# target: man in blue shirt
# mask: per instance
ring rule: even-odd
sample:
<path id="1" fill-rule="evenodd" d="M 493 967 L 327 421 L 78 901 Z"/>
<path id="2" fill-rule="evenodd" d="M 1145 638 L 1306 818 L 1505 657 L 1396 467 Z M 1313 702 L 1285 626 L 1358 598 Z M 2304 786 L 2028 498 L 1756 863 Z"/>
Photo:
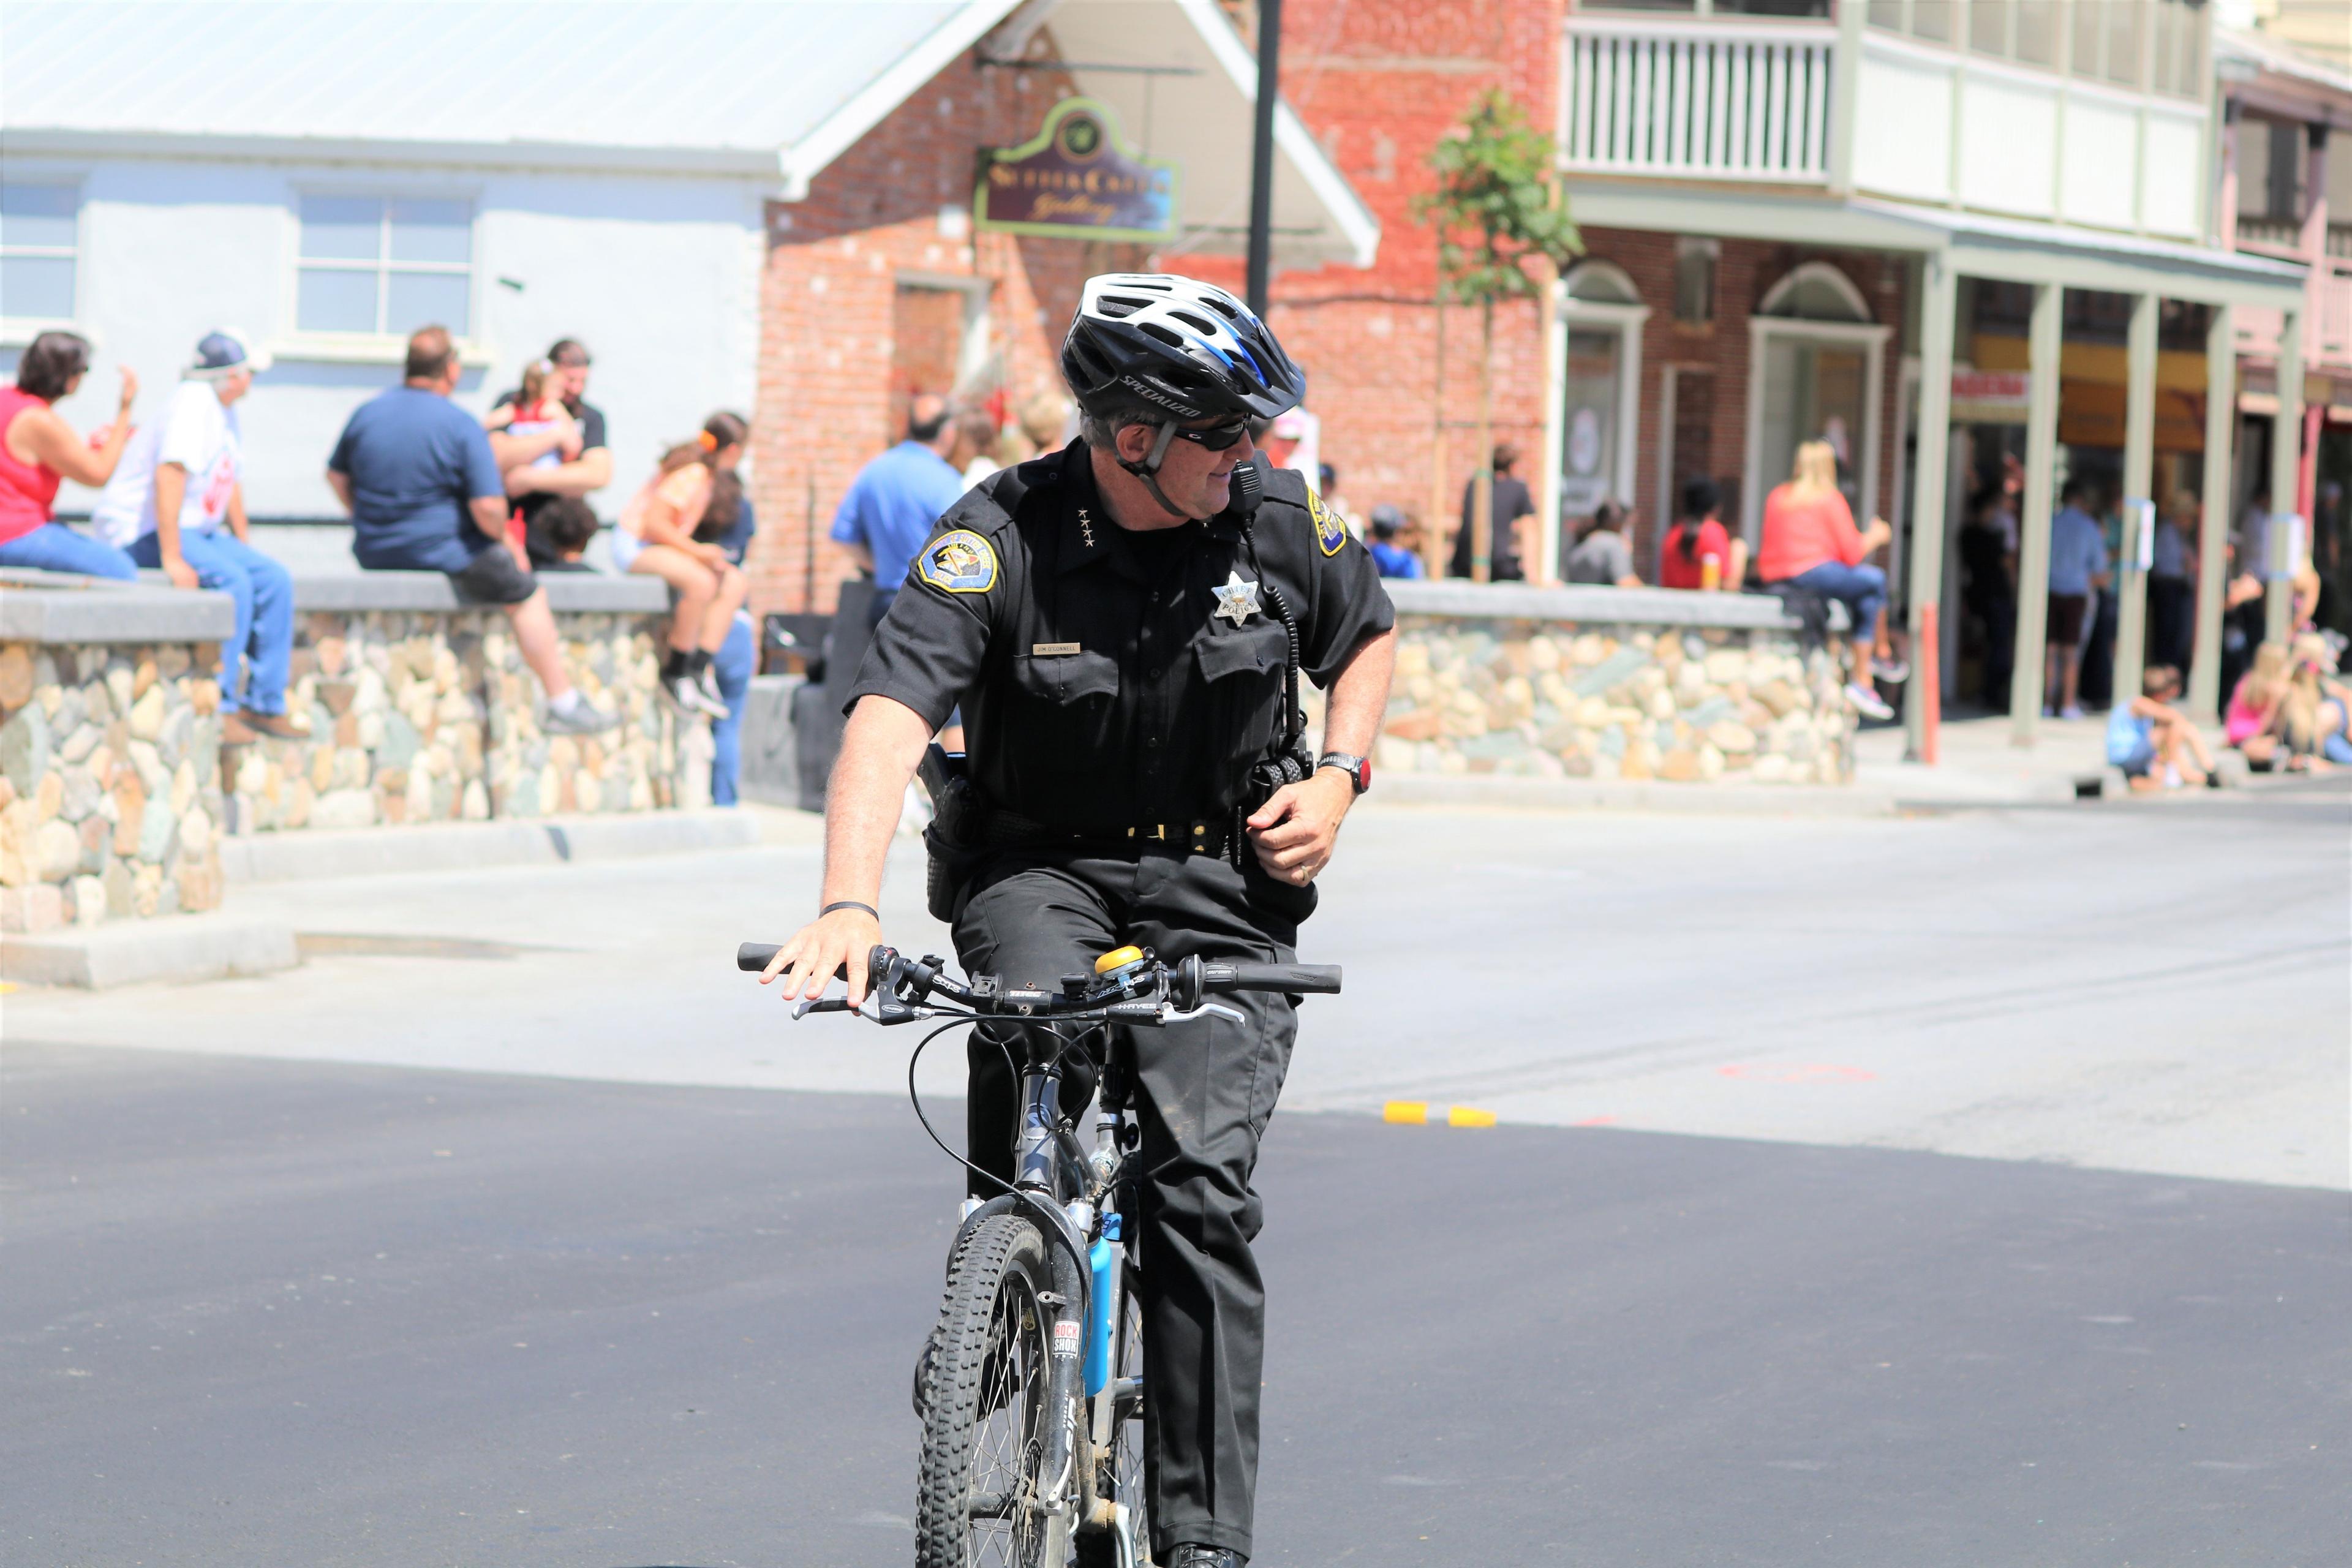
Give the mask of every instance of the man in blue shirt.
<path id="1" fill-rule="evenodd" d="M 553 733 L 594 733 L 612 727 L 616 719 L 588 703 L 569 679 L 548 600 L 517 550 L 504 542 L 508 509 L 504 482 L 481 425 L 450 401 L 461 367 L 447 330 L 427 325 L 408 341 L 404 383 L 362 405 L 349 419 L 328 462 L 327 480 L 354 521 L 353 553 L 366 570 L 436 570 L 447 574 L 462 600 L 497 605 L 509 615 L 524 661 L 543 684 L 548 699 L 543 728 Z"/>
<path id="2" fill-rule="evenodd" d="M 2045 715 L 2075 721 L 2084 717 L 2077 697 L 2080 670 L 2079 653 L 2093 594 L 2108 581 L 2109 559 L 2101 525 L 2089 509 L 2097 503 L 2097 490 L 2086 479 L 2069 479 L 2062 492 L 2062 509 L 2053 520 L 2047 595 L 2047 648 L 2045 658 Z"/>
<path id="3" fill-rule="evenodd" d="M 870 616 L 877 625 L 905 581 L 911 562 L 931 534 L 937 521 L 965 493 L 965 481 L 946 456 L 956 445 L 957 433 L 948 403 L 939 395 L 924 394 L 911 400 L 907 438 L 866 464 L 856 477 L 836 512 L 829 537 L 846 547 L 877 584 Z"/>
<path id="4" fill-rule="evenodd" d="M 1417 556 L 1396 542 L 1405 521 L 1402 513 L 1393 506 L 1381 505 L 1373 508 L 1370 519 L 1370 540 L 1368 546 L 1380 575 L 1385 578 L 1418 579 L 1423 575 L 1422 563 Z"/>

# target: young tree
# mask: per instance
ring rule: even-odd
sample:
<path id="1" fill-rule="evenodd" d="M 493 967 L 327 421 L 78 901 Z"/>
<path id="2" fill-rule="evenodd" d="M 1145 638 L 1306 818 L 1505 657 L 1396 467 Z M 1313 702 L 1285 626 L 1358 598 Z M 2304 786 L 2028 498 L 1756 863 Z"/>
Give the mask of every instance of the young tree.
<path id="1" fill-rule="evenodd" d="M 1492 372 L 1495 305 L 1498 300 L 1534 298 L 1583 247 L 1553 179 L 1554 150 L 1551 138 L 1533 127 L 1507 91 L 1496 87 L 1481 96 L 1457 132 L 1439 141 L 1430 156 L 1438 188 L 1415 203 L 1415 215 L 1436 229 L 1442 310 L 1446 298 L 1479 306 L 1481 330 L 1476 431 L 1477 473 L 1473 508 L 1472 577 L 1482 583 L 1489 580 L 1492 548 Z"/>

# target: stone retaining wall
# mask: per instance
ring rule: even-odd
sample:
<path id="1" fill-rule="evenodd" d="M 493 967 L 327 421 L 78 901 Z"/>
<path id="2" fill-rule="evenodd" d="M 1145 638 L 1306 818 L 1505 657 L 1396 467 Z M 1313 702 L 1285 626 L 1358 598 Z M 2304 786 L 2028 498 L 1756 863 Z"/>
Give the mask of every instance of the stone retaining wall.
<path id="1" fill-rule="evenodd" d="M 217 601 L 217 606 L 155 604 L 144 617 L 131 599 L 166 596 L 126 589 L 100 608 L 119 612 L 110 624 L 82 597 L 60 605 L 53 618 L 33 591 L 9 582 L 0 590 L 0 931 L 24 932 L 215 908 L 222 898 L 216 644 L 189 634 L 226 635 L 233 615 L 225 595 L 188 595 Z M 100 640 L 140 625 L 189 640 Z M 43 638 L 61 629 L 89 638 L 71 646 L 51 646 Z"/>
<path id="2" fill-rule="evenodd" d="M 683 719 L 657 698 L 659 647 L 668 612 L 667 592 L 656 579 L 551 575 L 545 580 L 572 677 L 592 701 L 621 715 L 621 725 L 597 737 L 547 736 L 540 727 L 545 702 L 499 610 L 459 603 L 441 574 L 389 573 L 296 578 L 297 626 L 288 705 L 312 723 L 310 737 L 223 748 L 216 679 L 218 644 L 234 626 L 226 595 L 14 573 L 0 575 L 0 928 L 17 932 L 212 908 L 221 901 L 220 836 L 568 814 L 641 812 L 709 805 L 710 739 L 707 721 Z"/>
<path id="3" fill-rule="evenodd" d="M 1770 598 L 1607 588 L 1540 589 L 1391 582 L 1399 614 L 1399 665 L 1376 765 L 1388 772 L 1709 783 L 1723 778 L 1759 784 L 1846 784 L 1853 778 L 1853 729 L 1835 665 L 1824 649 L 1803 650 L 1797 627 Z"/>

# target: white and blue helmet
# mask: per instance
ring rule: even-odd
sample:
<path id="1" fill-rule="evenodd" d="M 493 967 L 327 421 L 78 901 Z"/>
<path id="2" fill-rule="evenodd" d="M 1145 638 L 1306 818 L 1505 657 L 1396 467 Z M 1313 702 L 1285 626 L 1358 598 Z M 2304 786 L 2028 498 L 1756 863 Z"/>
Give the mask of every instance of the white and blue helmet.
<path id="1" fill-rule="evenodd" d="M 1171 274 L 1106 274 L 1088 279 L 1062 350 L 1062 371 L 1082 409 L 1103 418 L 1150 411 L 1177 421 L 1208 418 L 1270 419 L 1301 403 L 1307 380 L 1260 318 L 1238 299 L 1213 285 Z"/>

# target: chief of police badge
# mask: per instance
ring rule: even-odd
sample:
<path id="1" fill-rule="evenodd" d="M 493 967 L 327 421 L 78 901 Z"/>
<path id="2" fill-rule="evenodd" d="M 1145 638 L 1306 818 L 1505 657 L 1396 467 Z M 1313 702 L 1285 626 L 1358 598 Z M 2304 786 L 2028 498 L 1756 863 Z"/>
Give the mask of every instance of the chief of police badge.
<path id="1" fill-rule="evenodd" d="M 947 593 L 987 593 L 995 584 L 998 574 L 998 560 L 991 543 L 977 532 L 960 529 L 947 532 L 926 546 L 918 557 L 917 571 L 922 580 Z"/>
<path id="2" fill-rule="evenodd" d="M 1338 515 L 1326 509 L 1316 491 L 1310 487 L 1307 491 L 1307 503 L 1315 526 L 1318 545 L 1327 557 L 1336 555 L 1349 538 L 1345 525 Z"/>

